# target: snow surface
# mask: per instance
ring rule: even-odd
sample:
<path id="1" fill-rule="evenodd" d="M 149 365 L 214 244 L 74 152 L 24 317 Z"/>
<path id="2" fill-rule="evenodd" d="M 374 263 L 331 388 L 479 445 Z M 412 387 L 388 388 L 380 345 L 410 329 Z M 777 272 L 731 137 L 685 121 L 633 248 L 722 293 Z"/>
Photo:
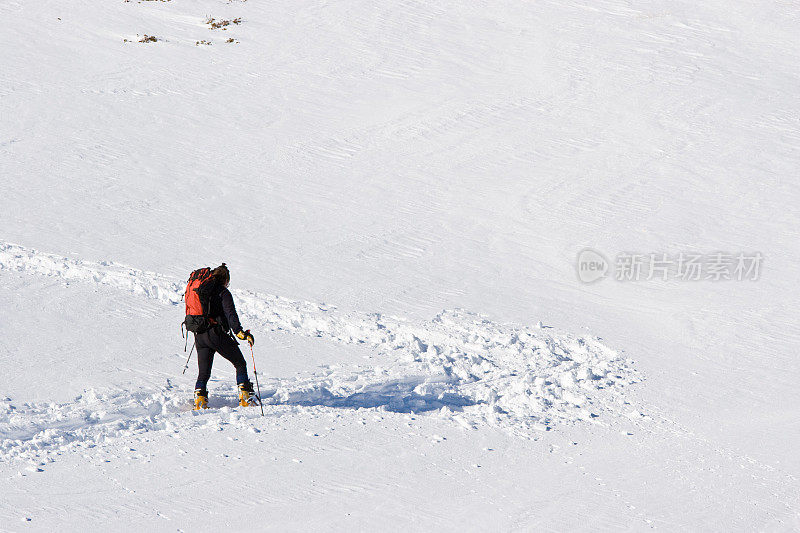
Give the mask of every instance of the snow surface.
<path id="1" fill-rule="evenodd" d="M 4 0 L 0 13 L 8 22 L 0 35 L 0 412 L 0 531 L 143 530 L 556 530 L 800 531 L 799 331 L 796 324 L 800 147 L 800 13 L 793 2 L 498 2 L 275 2 L 211 0 L 36 2 Z M 182 282 L 192 268 L 228 262 L 241 319 L 256 335 L 255 355 L 266 411 L 234 407 L 233 369 L 222 359 L 215 362 L 208 413 L 189 410 L 195 367 L 181 375 L 186 356 L 180 334 Z M 758 281 L 657 281 L 580 283 L 574 267 L 577 254 L 588 247 L 601 253 L 760 252 L 766 258 Z M 211 30 L 209 18 L 242 22 Z"/>

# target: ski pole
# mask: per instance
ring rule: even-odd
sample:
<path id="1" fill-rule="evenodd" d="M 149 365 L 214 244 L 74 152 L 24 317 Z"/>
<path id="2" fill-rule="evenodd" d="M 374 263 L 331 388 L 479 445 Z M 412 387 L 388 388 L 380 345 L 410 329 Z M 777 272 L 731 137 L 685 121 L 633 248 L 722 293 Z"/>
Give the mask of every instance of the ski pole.
<path id="1" fill-rule="evenodd" d="M 254 374 L 256 382 L 258 397 L 259 404 L 261 408 L 261 413 L 264 417 L 263 404 L 260 394 L 260 388 L 258 380 L 258 375 L 256 367 L 252 345 L 250 345 L 251 351 L 251 357 L 253 362 L 253 366 Z"/>
<path id="2" fill-rule="evenodd" d="M 193 351 L 195 347 L 196 341 L 196 339 L 191 349 L 183 370 L 183 374 L 185 375 L 185 373 L 188 368 L 189 361 L 191 357 Z"/>

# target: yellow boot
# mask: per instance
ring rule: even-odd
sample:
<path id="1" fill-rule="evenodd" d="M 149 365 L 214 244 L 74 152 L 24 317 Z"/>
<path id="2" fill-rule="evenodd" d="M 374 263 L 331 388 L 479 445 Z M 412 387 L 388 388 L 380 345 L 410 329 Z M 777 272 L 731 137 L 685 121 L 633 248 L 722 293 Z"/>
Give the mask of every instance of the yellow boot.
<path id="1" fill-rule="evenodd" d="M 247 382 L 239 384 L 239 406 L 253 406 L 258 405 L 257 396 L 254 394 L 252 382 L 247 381 Z"/>
<path id="2" fill-rule="evenodd" d="M 194 410 L 208 409 L 208 393 L 206 390 L 196 389 L 195 392 L 195 397 Z"/>

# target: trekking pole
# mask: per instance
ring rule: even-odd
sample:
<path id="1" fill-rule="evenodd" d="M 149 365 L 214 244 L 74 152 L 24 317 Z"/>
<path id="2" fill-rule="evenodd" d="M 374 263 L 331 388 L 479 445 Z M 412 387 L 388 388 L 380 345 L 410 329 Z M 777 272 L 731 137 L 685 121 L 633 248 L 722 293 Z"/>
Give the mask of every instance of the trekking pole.
<path id="1" fill-rule="evenodd" d="M 191 357 L 193 351 L 195 347 L 196 341 L 196 339 L 191 349 L 183 370 L 183 372 L 184 376 L 187 369 L 188 369 L 189 361 Z"/>
<path id="2" fill-rule="evenodd" d="M 250 345 L 251 351 L 251 357 L 253 362 L 253 366 L 254 374 L 256 382 L 258 397 L 259 404 L 261 408 L 261 413 L 264 417 L 263 404 L 260 394 L 260 388 L 258 380 L 258 375 L 256 367 L 252 345 Z"/>

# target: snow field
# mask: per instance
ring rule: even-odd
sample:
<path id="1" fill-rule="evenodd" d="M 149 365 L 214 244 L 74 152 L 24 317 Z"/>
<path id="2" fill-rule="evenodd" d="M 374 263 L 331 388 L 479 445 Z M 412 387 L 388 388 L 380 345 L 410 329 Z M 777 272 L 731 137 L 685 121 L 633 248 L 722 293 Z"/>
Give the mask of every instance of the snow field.
<path id="1" fill-rule="evenodd" d="M 454 0 L 244 1 L 5 0 L 0 12 L 8 22 L 0 36 L 0 244 L 0 277 L 0 531 L 184 530 L 367 531 L 799 531 L 800 525 L 799 331 L 797 327 L 800 136 L 800 19 L 794 2 L 569 0 L 472 2 Z M 257 335 L 256 355 L 268 416 L 235 407 L 230 364 L 215 362 L 210 413 L 188 412 L 194 368 L 180 376 L 186 356 L 178 338 L 182 284 L 189 268 L 224 261 L 233 266 L 240 311 Z M 601 253 L 762 252 L 763 276 L 754 283 L 577 281 L 574 259 L 586 247 Z M 242 21 L 212 30 L 207 19 Z M 212 224 L 197 225 L 206 213 L 220 213 Z"/>

